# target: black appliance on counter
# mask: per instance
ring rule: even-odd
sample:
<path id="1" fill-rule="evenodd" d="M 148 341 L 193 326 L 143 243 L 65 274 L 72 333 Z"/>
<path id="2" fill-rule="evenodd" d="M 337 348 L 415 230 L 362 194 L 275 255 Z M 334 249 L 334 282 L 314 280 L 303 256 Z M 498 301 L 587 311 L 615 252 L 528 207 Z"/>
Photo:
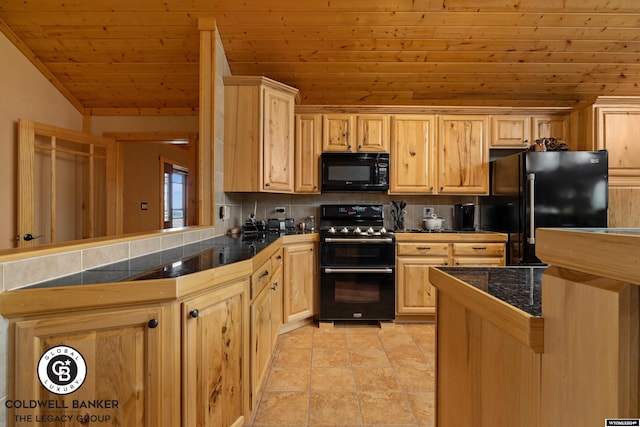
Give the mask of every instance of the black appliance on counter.
<path id="1" fill-rule="evenodd" d="M 387 191 L 389 188 L 389 164 L 390 162 L 388 153 L 323 153 L 321 158 L 322 168 L 322 191 L 364 191 L 368 192 L 379 191 Z"/>
<path id="2" fill-rule="evenodd" d="M 475 204 L 471 203 L 466 203 L 464 204 L 458 204 L 454 205 L 453 218 L 454 223 L 453 225 L 453 229 L 459 231 L 474 231 L 476 227 L 475 226 Z"/>
<path id="3" fill-rule="evenodd" d="M 395 319 L 395 234 L 383 228 L 383 205 L 320 205 L 319 277 L 319 321 L 369 320 L 388 321 Z"/>
<path id="4" fill-rule="evenodd" d="M 606 150 L 593 152 L 584 151 L 524 152 L 504 157 L 490 162 L 490 196 L 478 197 L 480 229 L 507 233 L 509 237 L 507 256 L 507 265 L 530 265 L 543 264 L 535 255 L 536 227 L 607 227 L 608 203 L 608 154 Z"/>

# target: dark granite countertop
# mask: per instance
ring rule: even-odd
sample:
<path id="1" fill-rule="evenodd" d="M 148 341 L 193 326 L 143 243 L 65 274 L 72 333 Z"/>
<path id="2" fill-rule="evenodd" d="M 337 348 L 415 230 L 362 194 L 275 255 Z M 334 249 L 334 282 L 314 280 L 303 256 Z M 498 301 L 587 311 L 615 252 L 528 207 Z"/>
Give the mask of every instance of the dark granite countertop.
<path id="1" fill-rule="evenodd" d="M 71 275 L 32 285 L 23 289 L 82 285 L 88 284 L 111 283 L 125 281 L 173 278 L 250 259 L 286 233 L 260 233 L 233 238 L 228 236 L 222 236 L 183 246 L 103 266 Z"/>
<path id="2" fill-rule="evenodd" d="M 542 274 L 547 267 L 437 267 L 442 271 L 499 299 L 531 315 L 538 317 L 542 316 L 541 303 L 542 288 L 541 290 Z"/>

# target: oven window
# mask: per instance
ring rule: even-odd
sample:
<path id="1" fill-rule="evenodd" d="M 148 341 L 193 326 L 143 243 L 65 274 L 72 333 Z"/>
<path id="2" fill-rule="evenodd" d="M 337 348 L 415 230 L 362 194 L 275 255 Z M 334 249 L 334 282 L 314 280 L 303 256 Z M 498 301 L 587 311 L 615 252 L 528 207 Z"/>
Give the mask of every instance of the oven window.
<path id="1" fill-rule="evenodd" d="M 370 166 L 366 165 L 333 165 L 328 168 L 328 181 L 347 181 L 368 182 L 370 175 Z"/>
<path id="2" fill-rule="evenodd" d="M 371 303 L 380 301 L 380 283 L 365 283 L 348 280 L 346 281 L 338 280 L 334 282 L 335 288 L 335 301 L 341 303 Z"/>

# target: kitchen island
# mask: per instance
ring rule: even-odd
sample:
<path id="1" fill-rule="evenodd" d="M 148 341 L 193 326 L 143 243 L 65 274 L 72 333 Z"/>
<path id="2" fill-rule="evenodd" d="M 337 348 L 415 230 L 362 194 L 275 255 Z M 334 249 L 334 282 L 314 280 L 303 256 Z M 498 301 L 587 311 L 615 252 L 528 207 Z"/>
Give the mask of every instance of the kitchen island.
<path id="1" fill-rule="evenodd" d="M 431 267 L 430 280 L 437 289 L 436 343 L 436 426 L 460 425 L 537 427 L 539 412 L 541 353 L 543 349 L 543 320 L 540 314 L 542 267 Z"/>
<path id="2" fill-rule="evenodd" d="M 531 297 L 533 309 L 536 298 L 541 298 L 540 313 L 513 303 L 511 292 L 495 292 L 512 288 L 518 296 L 526 295 L 526 290 L 501 283 L 501 278 L 523 267 L 489 268 L 485 270 L 432 268 L 429 279 L 438 290 L 437 331 L 437 378 L 436 425 L 512 426 L 539 427 L 570 425 L 605 425 L 605 419 L 638 418 L 640 414 L 640 339 L 640 229 L 538 229 L 536 255 L 548 264 L 541 277 L 541 296 L 535 291 L 538 281 L 534 276 Z"/>

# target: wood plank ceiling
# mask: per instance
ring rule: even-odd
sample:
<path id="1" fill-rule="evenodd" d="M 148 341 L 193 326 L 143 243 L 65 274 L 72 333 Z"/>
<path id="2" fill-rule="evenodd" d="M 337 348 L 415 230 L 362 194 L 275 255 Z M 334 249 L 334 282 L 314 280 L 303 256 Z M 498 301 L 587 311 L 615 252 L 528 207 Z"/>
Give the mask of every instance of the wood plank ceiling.
<path id="1" fill-rule="evenodd" d="M 264 75 L 300 89 L 302 104 L 376 105 L 495 105 L 565 107 L 592 101 L 596 96 L 640 95 L 640 1 L 634 0 L 203 0 L 1 0 L 0 5 L 0 28 L 59 88 L 83 113 L 196 114 L 198 103 L 198 17 L 215 17 L 233 75 Z"/>

